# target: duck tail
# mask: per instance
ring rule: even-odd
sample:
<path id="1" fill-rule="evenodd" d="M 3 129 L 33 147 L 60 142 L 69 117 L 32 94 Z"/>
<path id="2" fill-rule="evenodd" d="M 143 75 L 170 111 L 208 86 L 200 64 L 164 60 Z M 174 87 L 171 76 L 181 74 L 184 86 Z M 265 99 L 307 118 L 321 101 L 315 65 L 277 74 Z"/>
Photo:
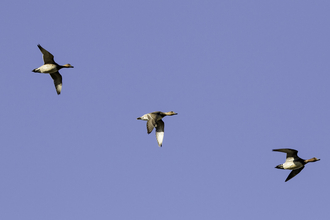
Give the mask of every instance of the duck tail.
<path id="1" fill-rule="evenodd" d="M 274 168 L 280 169 L 284 169 L 282 164 L 278 165 Z"/>

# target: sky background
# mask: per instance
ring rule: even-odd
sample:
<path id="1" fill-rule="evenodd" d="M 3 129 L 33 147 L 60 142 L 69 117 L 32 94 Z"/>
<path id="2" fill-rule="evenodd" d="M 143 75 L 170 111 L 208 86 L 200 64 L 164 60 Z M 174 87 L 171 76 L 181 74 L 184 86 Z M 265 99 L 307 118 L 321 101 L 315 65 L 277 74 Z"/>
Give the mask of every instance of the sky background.
<path id="1" fill-rule="evenodd" d="M 0 200 L 0 219 L 13 220 L 78 220 L 100 219 L 137 220 L 262 219 L 272 220 L 285 219 L 329 219 L 330 147 L 330 97 L 330 53 L 330 1 L 135 1 L 84 0 L 30 1 L 1 0 L 0 7 L 1 41 L 1 93 Z M 70 63 L 74 68 L 61 70 L 63 81 L 62 95 L 57 95 L 50 75 L 30 72 L 43 64 L 42 55 L 36 44 L 41 45 L 55 56 L 55 61 L 60 64 Z M 285 153 L 271 152 L 276 148 L 297 148 L 300 157 L 307 159 L 314 157 L 321 158 L 319 162 L 308 164 L 302 172 L 288 182 L 284 182 L 291 171 L 273 168 L 285 161 Z M 154 132 L 147 134 L 145 121 L 135 119 L 152 111 L 176 111 L 178 115 L 164 118 L 165 132 L 163 147 L 158 147 Z"/>

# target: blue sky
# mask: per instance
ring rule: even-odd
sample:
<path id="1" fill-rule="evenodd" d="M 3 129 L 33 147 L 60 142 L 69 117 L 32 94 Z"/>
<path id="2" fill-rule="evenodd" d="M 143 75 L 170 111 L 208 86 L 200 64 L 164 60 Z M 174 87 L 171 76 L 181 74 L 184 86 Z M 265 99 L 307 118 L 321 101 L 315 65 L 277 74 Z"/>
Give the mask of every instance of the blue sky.
<path id="1" fill-rule="evenodd" d="M 161 220 L 176 219 L 265 219 L 272 220 L 296 218 L 305 219 L 329 219 L 329 189 L 330 122 L 329 113 L 330 2 L 326 1 L 99 1 L 4 1 L 0 3 L 1 40 L 1 95 L 0 200 L 0 219 L 14 220 L 121 219 Z M 71 63 L 75 69 L 62 69 L 63 82 L 62 94 L 57 96 L 51 76 L 30 72 L 44 63 L 37 44 L 41 45 L 55 56 L 55 61 L 60 64 Z M 290 171 L 273 168 L 285 161 L 285 154 L 271 151 L 275 148 L 295 148 L 303 159 L 318 157 L 321 161 L 309 164 L 301 173 L 288 182 L 284 182 Z M 178 115 L 164 118 L 165 132 L 163 147 L 159 149 L 154 133 L 147 134 L 145 122 L 135 119 L 152 111 L 176 111 Z"/>

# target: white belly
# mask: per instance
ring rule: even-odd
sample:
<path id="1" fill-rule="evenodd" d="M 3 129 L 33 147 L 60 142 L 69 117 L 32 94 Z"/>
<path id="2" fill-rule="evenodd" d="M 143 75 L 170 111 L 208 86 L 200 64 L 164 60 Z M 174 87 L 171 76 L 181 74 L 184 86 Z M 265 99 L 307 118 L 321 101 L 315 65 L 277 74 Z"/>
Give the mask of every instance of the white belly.
<path id="1" fill-rule="evenodd" d="M 37 69 L 41 72 L 39 73 L 54 73 L 58 71 L 57 68 L 58 67 L 54 64 L 46 64 L 44 65 L 43 65 Z"/>
<path id="2" fill-rule="evenodd" d="M 299 162 L 287 162 L 283 164 L 283 168 L 286 169 L 292 170 L 300 168 L 304 165 L 303 164 Z"/>

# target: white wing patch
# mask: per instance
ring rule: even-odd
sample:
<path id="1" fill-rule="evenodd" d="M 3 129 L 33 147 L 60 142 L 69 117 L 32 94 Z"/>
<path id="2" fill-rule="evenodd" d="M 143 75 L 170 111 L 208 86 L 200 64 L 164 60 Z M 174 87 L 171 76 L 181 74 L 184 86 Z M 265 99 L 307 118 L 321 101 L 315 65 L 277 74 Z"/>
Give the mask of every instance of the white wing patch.
<path id="1" fill-rule="evenodd" d="M 60 94 L 62 89 L 62 83 L 57 85 L 56 84 L 56 88 L 57 94 Z"/>
<path id="2" fill-rule="evenodd" d="M 157 121 L 156 133 L 156 137 L 159 147 L 163 147 L 162 146 L 164 135 L 164 123 L 161 119 Z"/>
<path id="3" fill-rule="evenodd" d="M 164 136 L 164 132 L 157 132 L 156 130 L 156 135 L 157 141 L 159 146 L 162 147 L 163 140 Z"/>

